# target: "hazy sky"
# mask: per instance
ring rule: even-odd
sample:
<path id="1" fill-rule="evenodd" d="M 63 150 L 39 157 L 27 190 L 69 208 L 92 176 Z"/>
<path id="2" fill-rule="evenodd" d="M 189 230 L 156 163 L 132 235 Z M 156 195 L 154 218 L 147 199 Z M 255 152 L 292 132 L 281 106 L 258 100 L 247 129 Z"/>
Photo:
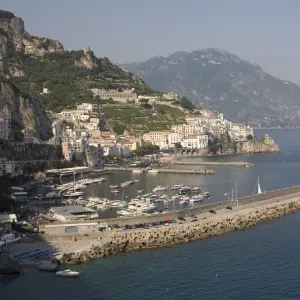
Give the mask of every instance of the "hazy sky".
<path id="1" fill-rule="evenodd" d="M 49 37 L 61 41 L 66 49 L 81 49 L 86 45 L 90 46 L 98 56 L 107 56 L 113 61 L 118 63 L 146 60 L 157 55 L 165 56 L 180 50 L 192 51 L 203 48 L 222 48 L 250 61 L 259 63 L 265 70 L 274 75 L 300 83 L 300 41 L 298 33 L 300 26 L 300 0 L 85 0 L 0 0 L 0 9 L 9 10 L 18 16 L 22 17 L 25 22 L 26 30 L 33 35 Z"/>

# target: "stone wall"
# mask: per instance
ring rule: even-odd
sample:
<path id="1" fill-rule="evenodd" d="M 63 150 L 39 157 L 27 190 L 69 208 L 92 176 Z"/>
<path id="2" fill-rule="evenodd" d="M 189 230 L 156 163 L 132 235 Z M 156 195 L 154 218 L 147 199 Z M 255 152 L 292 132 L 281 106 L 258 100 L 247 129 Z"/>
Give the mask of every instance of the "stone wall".
<path id="1" fill-rule="evenodd" d="M 165 226 L 157 228 L 132 230 L 126 231 L 108 232 L 105 241 L 97 246 L 92 247 L 91 251 L 85 251 L 81 253 L 66 253 L 61 256 L 61 263 L 76 264 L 122 252 L 157 248 L 174 245 L 180 243 L 184 243 L 199 239 L 228 233 L 232 231 L 245 229 L 264 221 L 278 218 L 283 215 L 296 211 L 300 209 L 300 197 L 292 199 L 256 207 L 246 208 L 244 210 L 228 212 L 226 215 L 219 215 L 205 220 L 201 220 L 196 222 L 171 226 Z"/>

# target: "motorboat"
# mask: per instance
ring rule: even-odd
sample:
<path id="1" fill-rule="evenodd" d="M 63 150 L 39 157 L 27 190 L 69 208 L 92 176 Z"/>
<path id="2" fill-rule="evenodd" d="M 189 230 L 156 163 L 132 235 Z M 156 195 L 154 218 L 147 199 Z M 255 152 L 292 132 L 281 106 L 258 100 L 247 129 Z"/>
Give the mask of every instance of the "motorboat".
<path id="1" fill-rule="evenodd" d="M 64 197 L 78 197 L 83 195 L 83 192 L 69 192 L 65 194 Z"/>
<path id="2" fill-rule="evenodd" d="M 159 173 L 159 171 L 155 169 L 152 169 L 147 171 L 151 174 L 155 174 Z"/>
<path id="3" fill-rule="evenodd" d="M 197 195 L 195 195 L 190 198 L 190 201 L 193 202 L 199 202 L 203 200 L 204 196 L 201 194 Z"/>
<path id="4" fill-rule="evenodd" d="M 182 188 L 183 187 L 183 183 L 179 185 L 174 185 L 172 186 L 172 190 L 178 190 Z"/>
<path id="5" fill-rule="evenodd" d="M 120 193 L 120 190 L 118 189 L 111 189 L 111 192 L 114 193 Z"/>
<path id="6" fill-rule="evenodd" d="M 161 186 L 157 186 L 157 187 L 153 189 L 153 192 L 156 192 L 165 191 L 169 188 Z"/>
<path id="7" fill-rule="evenodd" d="M 141 169 L 133 169 L 132 171 L 133 173 L 137 173 L 138 174 L 143 173 L 143 170 Z"/>
<path id="8" fill-rule="evenodd" d="M 183 206 L 188 204 L 190 202 L 187 200 L 181 200 L 180 199 L 179 204 Z"/>
<path id="9" fill-rule="evenodd" d="M 110 185 L 109 188 L 112 189 L 118 189 L 120 187 L 117 185 Z"/>
<path id="10" fill-rule="evenodd" d="M 78 277 L 80 273 L 79 272 L 70 270 L 71 269 L 68 269 L 64 270 L 56 272 L 56 275 L 64 277 Z"/>

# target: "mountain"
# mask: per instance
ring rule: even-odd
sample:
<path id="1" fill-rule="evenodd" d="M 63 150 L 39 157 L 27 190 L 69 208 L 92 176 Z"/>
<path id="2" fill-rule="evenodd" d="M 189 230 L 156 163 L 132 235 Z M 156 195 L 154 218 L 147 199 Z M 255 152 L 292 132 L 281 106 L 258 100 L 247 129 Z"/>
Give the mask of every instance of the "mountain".
<path id="1" fill-rule="evenodd" d="M 255 126 L 300 126 L 300 87 L 293 82 L 282 80 L 268 74 L 257 64 L 253 64 L 225 50 L 210 48 L 190 52 L 177 52 L 166 57 L 158 56 L 144 62 L 124 64 L 123 67 L 145 80 L 151 88 L 167 92 L 174 92 L 189 98 L 196 106 L 221 111 L 231 120 L 248 123 Z"/>
<path id="2" fill-rule="evenodd" d="M 9 12 L 4 11 L 0 11 L 0 73 L 7 78 L 23 92 L 39 100 L 43 107 L 48 110 L 59 111 L 65 108 L 72 108 L 78 103 L 86 101 L 90 102 L 94 100 L 93 95 L 90 89 L 95 88 L 115 89 L 122 88 L 134 88 L 137 94 L 151 91 L 143 81 L 126 70 L 113 63 L 106 57 L 97 58 L 92 50 L 88 46 L 81 50 L 65 51 L 63 45 L 58 41 L 47 38 L 33 36 L 24 30 L 24 23 L 22 19 Z M 43 88 L 47 88 L 50 93 L 42 94 Z"/>
<path id="3" fill-rule="evenodd" d="M 20 134 L 25 128 L 33 132 L 34 136 L 43 140 L 49 139 L 52 135 L 52 130 L 51 123 L 43 108 L 38 101 L 20 90 L 12 83 L 11 76 L 22 76 L 22 71 L 15 58 L 21 53 L 26 52 L 26 46 L 24 42 L 24 24 L 21 18 L 15 17 L 12 13 L 4 11 L 0 11 L 0 115 L 1 121 L 3 117 L 2 113 L 8 111 L 11 113 L 12 119 L 11 125 L 12 131 L 8 139 L 19 140 Z"/>

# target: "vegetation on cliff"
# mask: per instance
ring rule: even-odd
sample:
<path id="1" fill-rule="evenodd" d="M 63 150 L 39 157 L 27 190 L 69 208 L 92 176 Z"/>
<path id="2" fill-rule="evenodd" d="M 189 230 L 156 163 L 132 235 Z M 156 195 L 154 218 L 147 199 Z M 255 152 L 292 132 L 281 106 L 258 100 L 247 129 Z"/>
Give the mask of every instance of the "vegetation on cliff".
<path id="1" fill-rule="evenodd" d="M 95 88 L 111 89 L 126 88 L 134 88 L 136 93 L 141 94 L 152 92 L 143 81 L 109 61 L 109 58 L 97 58 L 93 56 L 85 59 L 92 61 L 93 66 L 89 68 L 85 66 L 77 65 L 75 62 L 86 58 L 83 50 L 77 51 L 65 51 L 61 53 L 49 53 L 39 57 L 21 54 L 16 59 L 22 62 L 22 71 L 24 71 L 24 75 L 19 77 L 12 78 L 13 82 L 22 90 L 39 99 L 46 110 L 60 111 L 65 108 L 70 108 L 75 107 L 76 103 L 87 102 L 95 102 L 93 95 L 90 89 Z M 49 94 L 40 95 L 44 87 L 48 88 Z"/>

